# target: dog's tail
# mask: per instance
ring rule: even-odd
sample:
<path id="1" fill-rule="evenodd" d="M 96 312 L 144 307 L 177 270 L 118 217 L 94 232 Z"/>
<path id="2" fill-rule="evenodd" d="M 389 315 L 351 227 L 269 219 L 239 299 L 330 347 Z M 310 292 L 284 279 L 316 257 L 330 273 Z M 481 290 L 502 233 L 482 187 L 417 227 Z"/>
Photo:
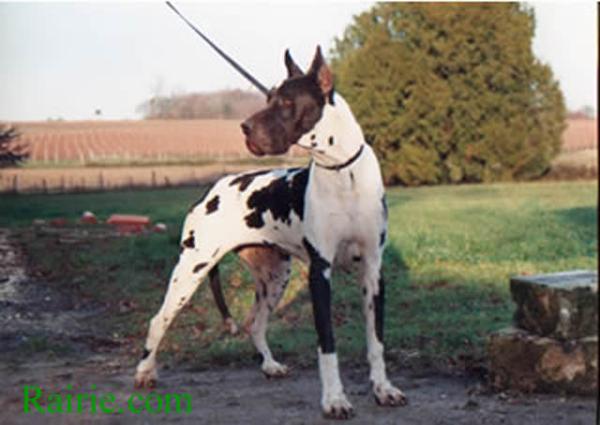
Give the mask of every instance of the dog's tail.
<path id="1" fill-rule="evenodd" d="M 225 329 L 231 334 L 235 334 L 239 331 L 230 313 L 223 295 L 219 271 L 217 263 L 209 272 L 209 277 L 210 287 L 216 304 L 222 317 Z"/>

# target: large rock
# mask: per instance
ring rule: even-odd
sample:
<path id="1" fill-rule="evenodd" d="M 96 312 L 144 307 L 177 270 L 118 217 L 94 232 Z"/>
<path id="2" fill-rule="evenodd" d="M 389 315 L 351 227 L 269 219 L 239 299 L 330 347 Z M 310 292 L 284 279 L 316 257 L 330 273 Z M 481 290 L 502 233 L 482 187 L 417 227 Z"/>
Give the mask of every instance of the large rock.
<path id="1" fill-rule="evenodd" d="M 517 305 L 515 320 L 517 326 L 538 335 L 551 337 L 566 340 L 598 335 L 598 283 L 597 272 L 578 270 L 569 272 L 532 276 L 526 276 L 512 277 L 510 287 L 513 299 Z"/>
<path id="2" fill-rule="evenodd" d="M 525 392 L 544 392 L 586 395 L 593 395 L 597 393 L 598 383 L 598 337 L 587 337 L 582 339 L 565 342 L 552 338 L 536 336 L 526 331 L 510 327 L 491 334 L 488 340 L 488 352 L 490 372 L 490 383 L 497 390 L 515 389 Z"/>

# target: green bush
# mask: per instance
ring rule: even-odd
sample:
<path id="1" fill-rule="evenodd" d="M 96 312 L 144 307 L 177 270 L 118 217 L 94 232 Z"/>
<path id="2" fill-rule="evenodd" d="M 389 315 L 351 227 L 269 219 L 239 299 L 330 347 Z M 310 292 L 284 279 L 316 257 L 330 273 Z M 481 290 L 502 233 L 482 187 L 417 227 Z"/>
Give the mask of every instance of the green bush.
<path id="1" fill-rule="evenodd" d="M 356 17 L 332 51 L 332 65 L 336 74 L 336 86 L 351 105 L 369 141 L 381 159 L 386 182 L 408 185 L 531 179 L 542 175 L 559 151 L 565 123 L 565 108 L 562 94 L 550 68 L 535 58 L 531 48 L 535 22 L 532 10 L 524 5 L 513 3 L 479 4 L 453 4 L 379 3 L 370 10 Z"/>

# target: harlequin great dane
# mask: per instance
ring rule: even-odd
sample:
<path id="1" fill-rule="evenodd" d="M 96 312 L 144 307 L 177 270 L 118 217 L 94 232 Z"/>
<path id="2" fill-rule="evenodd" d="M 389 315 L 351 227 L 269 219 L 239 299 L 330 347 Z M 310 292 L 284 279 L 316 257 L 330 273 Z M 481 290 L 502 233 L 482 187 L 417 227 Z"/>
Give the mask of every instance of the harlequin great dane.
<path id="1" fill-rule="evenodd" d="M 318 361 L 322 387 L 321 406 L 326 417 L 342 419 L 353 416 L 354 411 L 345 394 L 339 372 L 331 316 L 331 270 L 334 262 L 353 262 L 358 265 L 364 301 L 370 379 L 377 404 L 393 406 L 407 403 L 404 394 L 390 383 L 386 375 L 383 352 L 384 284 L 380 272 L 387 222 L 387 209 L 379 164 L 371 148 L 366 143 L 361 129 L 344 99 L 334 91 L 331 72 L 318 48 L 308 73 L 303 73 L 286 50 L 285 61 L 289 78 L 269 93 L 267 106 L 242 123 L 248 149 L 257 156 L 284 154 L 294 143 L 308 150 L 313 158 L 308 168 L 279 169 L 228 176 L 221 179 L 191 209 L 184 222 L 179 260 L 172 273 L 164 301 L 158 313 L 152 318 L 142 360 L 137 366 L 136 387 L 153 386 L 156 382 L 156 355 L 159 344 L 170 324 L 209 273 L 214 287 L 219 287 L 217 264 L 228 251 L 237 251 L 249 265 L 256 282 L 256 301 L 251 314 L 250 335 L 263 360 L 262 369 L 267 376 L 283 376 L 288 368 L 274 360 L 265 337 L 269 313 L 277 304 L 289 279 L 291 255 L 309 263 L 309 285 L 318 340 Z"/>

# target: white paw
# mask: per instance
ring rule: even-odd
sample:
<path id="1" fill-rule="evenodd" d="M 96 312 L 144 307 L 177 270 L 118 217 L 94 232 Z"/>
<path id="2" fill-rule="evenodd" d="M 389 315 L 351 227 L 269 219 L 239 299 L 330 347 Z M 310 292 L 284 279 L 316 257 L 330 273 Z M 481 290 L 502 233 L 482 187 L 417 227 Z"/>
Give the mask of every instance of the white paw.
<path id="1" fill-rule="evenodd" d="M 383 406 L 405 406 L 408 402 L 407 398 L 401 390 L 395 387 L 387 381 L 380 384 L 374 384 L 373 388 L 375 399 L 378 405 Z"/>
<path id="2" fill-rule="evenodd" d="M 289 373 L 288 367 L 273 360 L 267 362 L 263 362 L 261 368 L 263 372 L 267 378 L 279 378 L 287 376 Z"/>
<path id="3" fill-rule="evenodd" d="M 144 371 L 138 370 L 136 373 L 134 386 L 138 389 L 144 389 L 142 388 L 152 389 L 156 387 L 158 376 L 155 368 Z"/>
<path id="4" fill-rule="evenodd" d="M 349 419 L 354 417 L 355 413 L 353 408 L 351 404 L 343 393 L 339 394 L 339 395 L 328 398 L 322 402 L 322 406 L 323 412 L 324 417 L 330 419 Z"/>

